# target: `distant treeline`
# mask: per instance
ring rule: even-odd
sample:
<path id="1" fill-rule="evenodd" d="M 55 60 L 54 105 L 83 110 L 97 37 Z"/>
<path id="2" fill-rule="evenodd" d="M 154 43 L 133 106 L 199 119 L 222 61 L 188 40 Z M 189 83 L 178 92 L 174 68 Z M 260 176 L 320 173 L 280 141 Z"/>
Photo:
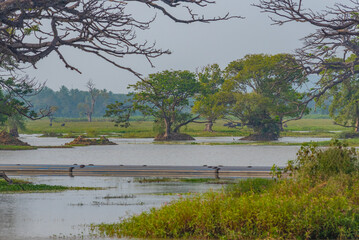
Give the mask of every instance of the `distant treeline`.
<path id="1" fill-rule="evenodd" d="M 85 106 L 90 103 L 90 92 L 77 89 L 69 89 L 63 85 L 58 91 L 55 91 L 50 88 L 46 87 L 38 94 L 30 97 L 28 99 L 33 105 L 35 111 L 40 111 L 38 110 L 51 107 L 55 107 L 54 117 L 77 118 L 85 118 Z M 126 94 L 118 94 L 108 91 L 105 88 L 98 97 L 95 104 L 94 117 L 103 117 L 106 110 L 106 106 L 116 101 L 121 102 L 125 101 L 128 98 Z M 313 100 L 309 105 L 310 110 L 311 108 L 310 114 L 328 115 L 328 109 L 318 108 L 315 107 L 315 103 Z M 142 115 L 138 113 L 134 115 Z M 187 111 L 191 111 L 188 108 Z"/>
<path id="2" fill-rule="evenodd" d="M 44 88 L 39 94 L 32 96 L 28 99 L 33 105 L 35 111 L 40 111 L 38 110 L 51 107 L 55 107 L 54 117 L 59 117 L 74 118 L 85 117 L 86 105 L 90 104 L 90 94 L 88 91 L 84 91 L 77 89 L 69 89 L 63 85 L 57 92 L 47 87 Z M 101 117 L 105 114 L 106 106 L 117 101 L 121 102 L 126 100 L 127 96 L 126 94 L 117 94 L 103 89 L 96 99 L 93 117 Z"/>

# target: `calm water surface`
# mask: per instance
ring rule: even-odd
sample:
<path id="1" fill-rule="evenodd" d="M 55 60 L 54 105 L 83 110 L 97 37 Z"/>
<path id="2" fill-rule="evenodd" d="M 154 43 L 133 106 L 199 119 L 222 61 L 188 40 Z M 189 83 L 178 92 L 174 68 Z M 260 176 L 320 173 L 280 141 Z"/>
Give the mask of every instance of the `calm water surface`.
<path id="1" fill-rule="evenodd" d="M 119 144 L 111 146 L 99 146 L 77 147 L 69 149 L 42 149 L 27 151 L 0 151 L 0 164 L 12 163 L 21 164 L 98 164 L 106 165 L 107 164 L 140 165 L 144 164 L 149 165 L 216 165 L 239 166 L 271 166 L 275 164 L 282 166 L 289 160 L 294 158 L 299 146 L 254 146 L 232 145 L 196 145 L 172 144 L 168 145 L 160 144 L 153 144 L 153 139 L 110 139 Z M 23 135 L 21 139 L 34 146 L 45 145 L 62 145 L 73 139 L 39 138 L 35 135 Z M 238 141 L 239 138 L 227 137 L 220 137 L 218 138 L 198 138 L 196 142 L 229 142 Z M 298 142 L 328 140 L 324 138 L 283 138 L 278 141 L 287 142 Z"/>

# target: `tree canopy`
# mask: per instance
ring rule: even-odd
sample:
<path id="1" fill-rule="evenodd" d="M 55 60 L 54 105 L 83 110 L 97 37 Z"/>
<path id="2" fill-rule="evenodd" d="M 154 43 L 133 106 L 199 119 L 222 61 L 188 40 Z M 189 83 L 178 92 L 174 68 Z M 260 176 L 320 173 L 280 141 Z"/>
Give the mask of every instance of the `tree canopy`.
<path id="1" fill-rule="evenodd" d="M 153 116 L 163 127 L 163 133 L 158 137 L 162 140 L 171 140 L 173 137 L 173 133 L 178 133 L 181 127 L 198 118 L 199 116 L 194 117 L 189 113 L 184 111 L 186 107 L 189 107 L 189 98 L 193 97 L 199 90 L 199 84 L 194 73 L 187 71 L 165 71 L 153 74 L 150 74 L 144 81 L 139 81 L 135 84 L 129 86 L 134 90 L 133 97 L 133 102 L 134 110 L 139 110 L 145 115 Z"/>
<path id="2" fill-rule="evenodd" d="M 212 127 L 214 122 L 219 118 L 224 116 L 226 109 L 226 107 L 222 100 L 222 95 L 221 90 L 224 79 L 223 72 L 220 68 L 218 64 L 213 64 L 205 67 L 202 71 L 198 73 L 198 80 L 200 84 L 200 94 L 196 95 L 194 105 L 192 109 L 193 112 L 200 115 L 207 119 L 205 131 L 213 132 Z"/>
<path id="3" fill-rule="evenodd" d="M 258 54 L 248 55 L 241 59 L 231 62 L 226 69 L 226 81 L 224 85 L 224 89 L 231 93 L 230 101 L 232 106 L 231 109 L 231 114 L 239 118 L 243 124 L 253 128 L 255 132 L 260 138 L 269 139 L 274 139 L 278 138 L 282 123 L 289 120 L 284 120 L 284 117 L 297 118 L 307 111 L 306 106 L 302 104 L 304 94 L 298 92 L 297 88 L 307 81 L 305 74 L 302 69 L 293 56 L 286 54 L 268 55 Z"/>

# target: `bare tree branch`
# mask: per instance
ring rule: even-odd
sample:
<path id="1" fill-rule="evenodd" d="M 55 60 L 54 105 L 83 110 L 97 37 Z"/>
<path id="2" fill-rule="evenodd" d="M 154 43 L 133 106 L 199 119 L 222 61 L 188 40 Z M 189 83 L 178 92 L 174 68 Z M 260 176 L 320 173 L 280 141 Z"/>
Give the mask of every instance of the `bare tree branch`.
<path id="1" fill-rule="evenodd" d="M 306 103 L 323 95 L 329 89 L 339 84 L 349 77 L 358 73 L 359 57 L 359 42 L 358 38 L 359 34 L 359 0 L 348 0 L 348 4 L 338 3 L 331 7 L 327 7 L 321 11 L 316 11 L 306 8 L 305 5 L 310 0 L 260 0 L 258 4 L 253 5 L 259 7 L 264 13 L 269 13 L 274 24 L 280 25 L 292 22 L 307 23 L 317 28 L 316 31 L 303 38 L 304 46 L 296 51 L 296 56 L 301 62 L 303 69 L 309 74 L 318 74 L 322 77 L 317 81 L 316 87 L 308 94 Z M 337 77 L 325 78 L 329 74 L 333 74 L 334 71 Z"/>
<path id="2" fill-rule="evenodd" d="M 208 22 L 227 20 L 241 17 L 227 15 L 209 18 L 194 12 L 193 7 L 203 8 L 210 4 L 215 4 L 215 1 L 205 0 L 35 0 L 0 0 L 0 52 L 5 56 L 10 56 L 18 62 L 29 63 L 36 67 L 36 63 L 47 56 L 52 52 L 56 52 L 60 59 L 64 63 L 66 68 L 80 72 L 62 53 L 62 46 L 70 47 L 96 55 L 115 66 L 129 71 L 141 78 L 140 74 L 125 65 L 123 58 L 128 55 L 141 55 L 152 65 L 151 60 L 164 54 L 170 54 L 169 50 L 158 49 L 154 45 L 139 41 L 136 37 L 136 31 L 149 30 L 151 23 L 155 20 L 156 12 L 160 12 L 174 21 L 179 23 Z M 146 21 L 140 21 L 127 11 L 129 4 L 141 4 L 153 9 L 154 16 Z M 182 7 L 187 8 L 187 16 L 183 16 L 177 12 L 171 9 Z"/>

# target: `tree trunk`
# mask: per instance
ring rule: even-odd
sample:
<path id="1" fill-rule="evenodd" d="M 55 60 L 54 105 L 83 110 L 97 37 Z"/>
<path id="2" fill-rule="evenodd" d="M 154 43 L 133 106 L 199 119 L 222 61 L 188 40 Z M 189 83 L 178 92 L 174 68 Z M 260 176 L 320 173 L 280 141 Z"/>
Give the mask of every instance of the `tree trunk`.
<path id="1" fill-rule="evenodd" d="M 279 128 L 281 132 L 284 131 L 283 124 L 283 117 L 280 117 L 279 122 Z"/>
<path id="2" fill-rule="evenodd" d="M 208 121 L 210 122 L 206 123 L 204 131 L 211 132 L 213 132 L 212 126 L 213 128 L 213 122 L 212 121 Z"/>
<path id="3" fill-rule="evenodd" d="M 19 137 L 19 135 L 17 127 L 16 126 L 12 128 L 11 127 L 9 134 L 14 137 Z"/>
<path id="4" fill-rule="evenodd" d="M 92 113 L 88 113 L 87 115 L 88 119 L 88 122 L 92 122 Z"/>
<path id="5" fill-rule="evenodd" d="M 186 125 L 191 122 L 192 122 L 200 117 L 200 115 L 199 115 L 195 117 L 191 119 L 190 119 L 187 121 L 180 124 L 175 127 L 173 131 L 174 133 L 178 133 L 181 127 Z"/>
<path id="6" fill-rule="evenodd" d="M 164 119 L 165 123 L 165 130 L 164 137 L 168 137 L 171 133 L 171 125 L 170 120 L 166 119 Z"/>
<path id="7" fill-rule="evenodd" d="M 356 117 L 355 128 L 355 132 L 359 132 L 359 108 L 357 103 L 356 106 Z"/>

